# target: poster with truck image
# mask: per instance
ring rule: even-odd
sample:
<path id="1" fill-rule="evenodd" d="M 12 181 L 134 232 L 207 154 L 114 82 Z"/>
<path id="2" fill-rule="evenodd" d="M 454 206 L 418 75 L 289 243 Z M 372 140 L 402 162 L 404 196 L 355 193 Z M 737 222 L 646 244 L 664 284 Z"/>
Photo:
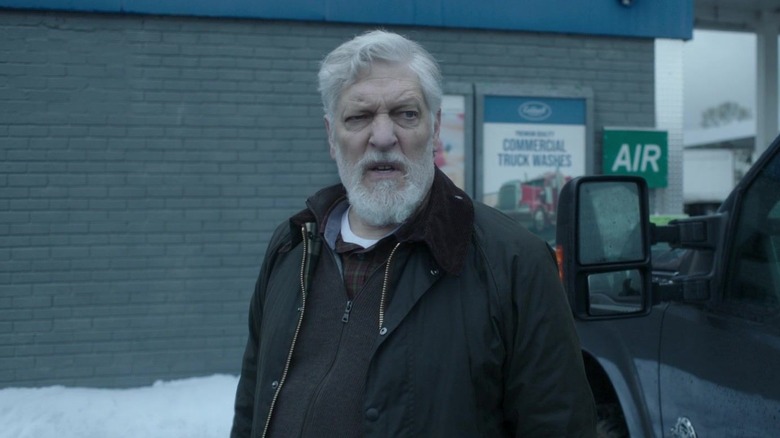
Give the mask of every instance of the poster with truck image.
<path id="1" fill-rule="evenodd" d="M 485 95 L 483 103 L 482 200 L 519 221 L 544 238 L 554 237 L 558 196 L 561 187 L 571 178 L 586 174 L 587 124 L 587 100 L 583 98 L 567 98 L 527 96 Z"/>

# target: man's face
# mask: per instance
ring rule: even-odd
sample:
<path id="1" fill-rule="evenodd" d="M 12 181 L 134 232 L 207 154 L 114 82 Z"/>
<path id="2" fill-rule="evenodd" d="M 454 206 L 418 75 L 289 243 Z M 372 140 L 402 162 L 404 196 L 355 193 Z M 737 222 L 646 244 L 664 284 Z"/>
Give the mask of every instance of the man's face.
<path id="1" fill-rule="evenodd" d="M 380 226 L 402 222 L 417 208 L 429 189 L 433 178 L 433 144 L 439 133 L 439 112 L 433 119 L 427 106 L 416 74 L 404 64 L 377 63 L 359 81 L 343 90 L 332 118 L 326 119 L 331 155 L 337 162 L 341 179 L 347 190 L 351 204 L 361 218 L 373 226 Z"/>

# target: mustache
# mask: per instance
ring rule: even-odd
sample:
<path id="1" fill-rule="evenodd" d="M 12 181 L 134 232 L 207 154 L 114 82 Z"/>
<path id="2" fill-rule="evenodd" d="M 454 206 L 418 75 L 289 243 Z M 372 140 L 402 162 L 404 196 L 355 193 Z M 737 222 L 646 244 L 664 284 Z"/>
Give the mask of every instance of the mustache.
<path id="1" fill-rule="evenodd" d="M 356 167 L 364 173 L 369 170 L 379 167 L 385 167 L 389 166 L 397 170 L 405 172 L 409 169 L 409 159 L 401 153 L 395 152 L 382 152 L 372 151 L 367 153 L 356 163 Z"/>

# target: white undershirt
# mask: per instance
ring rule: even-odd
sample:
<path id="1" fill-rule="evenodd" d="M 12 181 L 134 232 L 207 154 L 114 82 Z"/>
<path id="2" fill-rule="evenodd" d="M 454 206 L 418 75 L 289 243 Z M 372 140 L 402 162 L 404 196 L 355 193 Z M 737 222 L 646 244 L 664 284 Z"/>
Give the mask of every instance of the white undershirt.
<path id="1" fill-rule="evenodd" d="M 341 239 L 346 243 L 351 243 L 356 244 L 364 248 L 368 248 L 374 245 L 380 240 L 396 231 L 397 228 L 391 231 L 385 235 L 377 239 L 369 239 L 363 238 L 355 234 L 352 230 L 349 221 L 349 213 L 351 206 L 344 210 L 341 220 Z"/>

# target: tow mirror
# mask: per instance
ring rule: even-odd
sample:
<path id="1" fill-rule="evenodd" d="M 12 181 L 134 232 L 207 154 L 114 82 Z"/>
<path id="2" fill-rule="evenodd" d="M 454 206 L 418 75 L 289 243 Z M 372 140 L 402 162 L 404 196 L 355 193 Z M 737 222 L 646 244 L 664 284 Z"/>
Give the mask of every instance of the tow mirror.
<path id="1" fill-rule="evenodd" d="M 574 314 L 581 319 L 600 319 L 643 315 L 649 313 L 652 300 L 648 200 L 647 184 L 643 178 L 628 176 L 586 176 L 576 178 L 568 182 L 562 189 L 559 200 L 556 240 L 561 278 L 565 286 Z"/>

